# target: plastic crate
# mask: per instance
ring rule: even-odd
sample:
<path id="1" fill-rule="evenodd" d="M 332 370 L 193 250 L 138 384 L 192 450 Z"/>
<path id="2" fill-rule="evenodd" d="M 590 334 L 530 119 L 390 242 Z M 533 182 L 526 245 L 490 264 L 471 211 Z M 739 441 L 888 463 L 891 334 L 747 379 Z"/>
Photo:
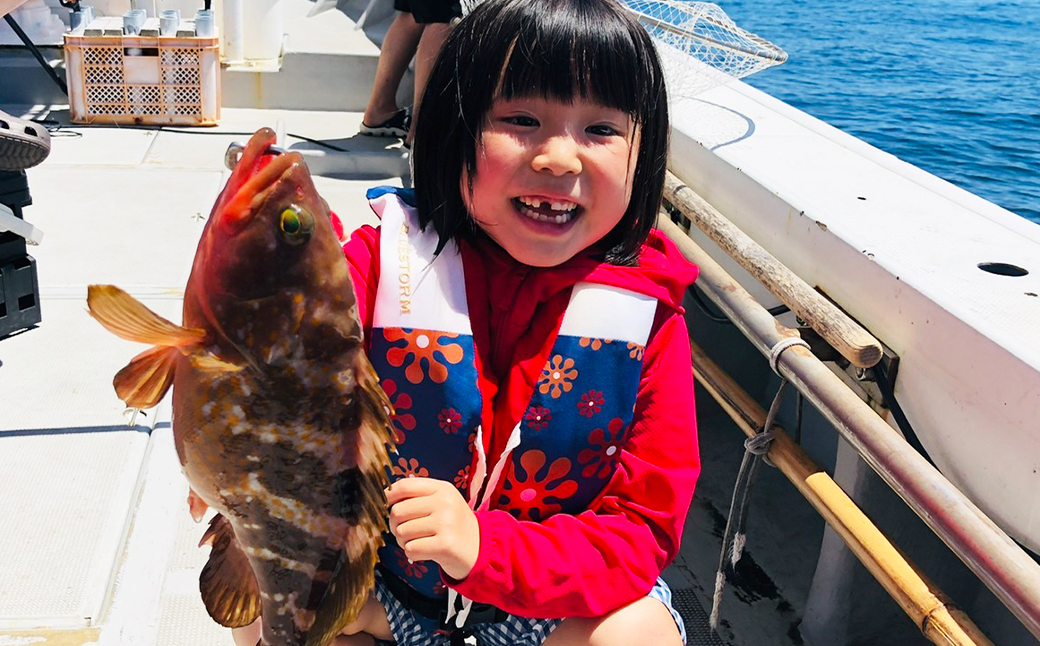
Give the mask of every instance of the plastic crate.
<path id="1" fill-rule="evenodd" d="M 30 255 L 23 255 L 0 262 L 0 339 L 20 330 L 29 328 L 41 322 L 39 290 L 35 261 Z"/>
<path id="2" fill-rule="evenodd" d="M 71 120 L 75 123 L 174 125 L 217 125 L 221 116 L 219 37 L 99 35 L 89 36 L 68 34 L 63 37 Z"/>

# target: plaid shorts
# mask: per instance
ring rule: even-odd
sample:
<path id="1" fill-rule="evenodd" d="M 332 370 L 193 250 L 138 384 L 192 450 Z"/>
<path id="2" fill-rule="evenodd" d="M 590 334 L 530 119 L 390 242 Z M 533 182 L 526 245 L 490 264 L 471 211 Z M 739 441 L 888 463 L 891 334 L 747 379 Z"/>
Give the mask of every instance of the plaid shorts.
<path id="1" fill-rule="evenodd" d="M 440 629 L 438 622 L 408 609 L 390 592 L 382 578 L 381 573 L 377 570 L 376 574 L 375 595 L 384 608 L 397 646 L 450 646 L 450 636 Z M 540 646 L 548 636 L 563 620 L 559 619 L 538 619 L 509 615 L 501 622 L 474 624 L 467 629 L 476 639 L 478 646 Z M 683 620 L 671 603 L 671 592 L 666 582 L 659 577 L 648 595 L 662 602 L 670 612 L 679 630 L 683 644 L 687 643 Z M 376 641 L 379 645 L 395 643 Z"/>

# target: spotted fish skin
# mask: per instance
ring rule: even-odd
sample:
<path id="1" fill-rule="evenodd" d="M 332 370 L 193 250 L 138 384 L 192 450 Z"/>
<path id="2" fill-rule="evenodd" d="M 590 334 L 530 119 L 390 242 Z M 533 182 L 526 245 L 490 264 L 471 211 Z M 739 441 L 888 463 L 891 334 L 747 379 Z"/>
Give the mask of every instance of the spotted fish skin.
<path id="1" fill-rule="evenodd" d="M 268 155 L 275 134 L 266 128 L 252 137 L 216 204 L 202 235 L 185 292 L 182 326 L 175 334 L 137 309 L 114 292 L 91 288 L 91 313 L 109 329 L 125 337 L 157 343 L 116 376 L 116 390 L 131 404 L 151 404 L 172 384 L 175 447 L 193 493 L 192 514 L 203 504 L 219 511 L 204 539 L 214 547 L 200 583 L 206 607 L 217 621 L 230 626 L 250 624 L 259 608 L 264 646 L 324 646 L 357 615 L 371 590 L 376 553 L 386 527 L 385 488 L 388 465 L 389 405 L 364 354 L 356 302 L 347 267 L 325 206 L 299 154 Z"/>

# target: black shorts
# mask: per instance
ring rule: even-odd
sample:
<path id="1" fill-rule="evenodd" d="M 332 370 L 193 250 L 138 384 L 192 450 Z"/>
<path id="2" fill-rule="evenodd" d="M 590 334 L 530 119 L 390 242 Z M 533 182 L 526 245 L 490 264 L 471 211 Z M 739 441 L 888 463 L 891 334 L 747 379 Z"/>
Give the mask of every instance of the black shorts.
<path id="1" fill-rule="evenodd" d="M 461 0 L 394 0 L 394 10 L 411 13 L 415 22 L 420 24 L 441 23 L 450 23 L 462 17 Z"/>

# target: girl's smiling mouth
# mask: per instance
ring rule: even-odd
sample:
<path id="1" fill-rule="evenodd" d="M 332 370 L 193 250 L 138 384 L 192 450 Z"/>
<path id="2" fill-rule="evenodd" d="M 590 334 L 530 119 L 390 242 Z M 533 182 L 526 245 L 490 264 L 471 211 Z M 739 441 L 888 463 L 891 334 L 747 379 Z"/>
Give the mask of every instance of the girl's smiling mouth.
<path id="1" fill-rule="evenodd" d="M 511 200 L 515 209 L 522 215 L 535 221 L 559 225 L 567 224 L 580 214 L 582 208 L 576 204 L 567 200 L 553 199 L 537 196 L 520 196 Z"/>

